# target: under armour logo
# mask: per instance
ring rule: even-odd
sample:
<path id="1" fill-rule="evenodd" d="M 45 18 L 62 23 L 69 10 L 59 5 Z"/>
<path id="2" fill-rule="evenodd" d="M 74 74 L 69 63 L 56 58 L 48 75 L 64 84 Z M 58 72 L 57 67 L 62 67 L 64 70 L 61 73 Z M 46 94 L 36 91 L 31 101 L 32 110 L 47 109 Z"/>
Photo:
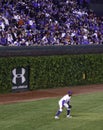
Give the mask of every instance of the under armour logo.
<path id="1" fill-rule="evenodd" d="M 16 68 L 12 70 L 13 77 L 12 82 L 15 84 L 17 84 L 17 79 L 20 79 L 22 84 L 26 81 L 26 79 L 24 75 L 26 71 L 24 68 L 21 68 L 21 72 L 18 73 Z"/>

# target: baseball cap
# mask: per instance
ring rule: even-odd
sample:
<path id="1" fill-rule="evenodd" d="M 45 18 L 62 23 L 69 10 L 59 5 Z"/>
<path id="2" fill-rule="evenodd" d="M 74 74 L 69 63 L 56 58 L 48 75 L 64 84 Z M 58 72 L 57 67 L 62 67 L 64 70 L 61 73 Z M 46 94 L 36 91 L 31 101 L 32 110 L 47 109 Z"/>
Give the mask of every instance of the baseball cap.
<path id="1" fill-rule="evenodd" d="M 72 95 L 72 91 L 68 91 L 68 94 L 71 95 Z"/>

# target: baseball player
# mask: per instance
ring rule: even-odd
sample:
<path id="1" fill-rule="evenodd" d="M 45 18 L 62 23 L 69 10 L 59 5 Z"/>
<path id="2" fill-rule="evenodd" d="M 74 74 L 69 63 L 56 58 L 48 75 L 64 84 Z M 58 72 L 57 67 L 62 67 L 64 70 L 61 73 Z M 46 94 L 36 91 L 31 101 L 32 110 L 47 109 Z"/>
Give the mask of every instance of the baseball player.
<path id="1" fill-rule="evenodd" d="M 55 117 L 55 119 L 59 119 L 59 117 L 61 113 L 62 112 L 64 107 L 66 108 L 67 112 L 67 118 L 71 118 L 73 116 L 70 116 L 70 112 L 72 107 L 70 104 L 70 100 L 72 95 L 72 92 L 71 91 L 67 91 L 69 92 L 61 98 L 58 103 L 59 105 L 59 109 L 56 114 Z"/>

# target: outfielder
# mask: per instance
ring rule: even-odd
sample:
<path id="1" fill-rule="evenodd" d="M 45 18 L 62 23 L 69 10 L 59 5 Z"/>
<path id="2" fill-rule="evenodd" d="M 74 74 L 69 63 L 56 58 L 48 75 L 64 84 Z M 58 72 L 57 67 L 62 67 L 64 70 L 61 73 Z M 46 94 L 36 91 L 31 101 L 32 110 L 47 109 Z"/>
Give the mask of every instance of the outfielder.
<path id="1" fill-rule="evenodd" d="M 70 92 L 69 90 L 68 93 L 61 98 L 58 103 L 59 105 L 59 109 L 56 114 L 55 117 L 55 119 L 59 119 L 59 117 L 61 113 L 62 112 L 64 107 L 66 108 L 67 112 L 67 118 L 71 118 L 70 114 L 72 106 L 70 105 L 70 101 L 72 94 L 71 90 Z"/>

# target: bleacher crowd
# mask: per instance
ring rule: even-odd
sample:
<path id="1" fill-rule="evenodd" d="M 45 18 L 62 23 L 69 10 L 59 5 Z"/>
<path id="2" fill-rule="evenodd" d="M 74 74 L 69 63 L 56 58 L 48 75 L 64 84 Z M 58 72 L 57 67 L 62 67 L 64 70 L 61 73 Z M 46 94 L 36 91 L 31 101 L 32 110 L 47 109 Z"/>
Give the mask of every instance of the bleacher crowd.
<path id="1" fill-rule="evenodd" d="M 86 4 L 84 5 L 80 4 L 78 0 L 1 0 L 0 5 L 0 45 L 3 46 L 34 46 L 39 45 L 37 46 L 44 45 L 42 46 L 49 45 L 69 45 L 90 44 L 103 44 L 103 17 L 98 17 Z"/>

